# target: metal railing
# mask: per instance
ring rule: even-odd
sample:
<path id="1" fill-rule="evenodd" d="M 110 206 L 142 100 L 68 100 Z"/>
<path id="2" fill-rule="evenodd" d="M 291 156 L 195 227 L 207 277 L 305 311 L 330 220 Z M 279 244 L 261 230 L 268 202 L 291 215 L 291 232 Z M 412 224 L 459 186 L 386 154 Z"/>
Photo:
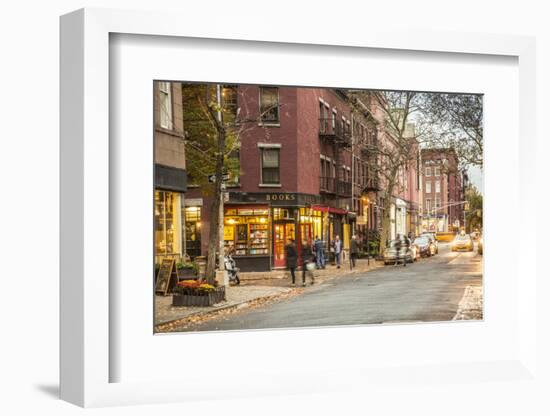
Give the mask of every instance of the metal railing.
<path id="1" fill-rule="evenodd" d="M 351 196 L 352 192 L 352 186 L 351 182 L 341 181 L 343 180 L 338 180 L 337 183 L 337 194 L 343 196 Z"/>
<path id="2" fill-rule="evenodd" d="M 320 118 L 319 121 L 319 134 L 320 138 L 329 139 L 334 140 L 344 145 L 351 145 L 351 130 L 349 125 L 341 120 L 338 120 L 330 118 Z"/>
<path id="3" fill-rule="evenodd" d="M 320 191 L 322 192 L 331 193 L 335 193 L 336 191 L 336 179 L 333 177 L 325 177 L 321 176 L 320 179 Z"/>
<path id="4" fill-rule="evenodd" d="M 342 196 L 351 196 L 352 192 L 352 183 L 345 181 L 332 177 L 326 177 L 320 176 L 320 191 L 326 193 L 331 193 L 336 194 Z"/>

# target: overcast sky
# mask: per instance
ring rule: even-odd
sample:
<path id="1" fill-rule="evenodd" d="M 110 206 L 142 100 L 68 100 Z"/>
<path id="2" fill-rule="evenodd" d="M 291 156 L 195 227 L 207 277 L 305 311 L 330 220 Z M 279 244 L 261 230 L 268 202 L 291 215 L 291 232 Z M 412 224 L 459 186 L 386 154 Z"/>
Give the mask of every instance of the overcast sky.
<path id="1" fill-rule="evenodd" d="M 476 186 L 479 191 L 479 192 L 483 194 L 483 176 L 482 171 L 480 168 L 476 167 L 472 167 L 468 168 L 468 175 L 471 183 Z"/>

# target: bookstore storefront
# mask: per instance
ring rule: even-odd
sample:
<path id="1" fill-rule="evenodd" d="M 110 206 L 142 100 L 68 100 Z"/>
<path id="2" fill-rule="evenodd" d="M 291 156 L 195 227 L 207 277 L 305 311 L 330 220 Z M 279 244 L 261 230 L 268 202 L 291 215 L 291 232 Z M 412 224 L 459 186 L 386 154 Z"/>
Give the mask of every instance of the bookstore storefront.
<path id="1" fill-rule="evenodd" d="M 282 268 L 286 267 L 285 247 L 290 239 L 294 240 L 299 254 L 303 240 L 311 242 L 315 235 L 323 235 L 324 218 L 325 214 L 319 210 L 311 208 L 311 204 L 319 203 L 316 196 L 292 193 L 264 193 L 246 194 L 246 200 L 251 203 L 241 203 L 243 195 L 236 193 L 230 193 L 230 201 L 225 205 L 224 232 L 224 241 L 226 249 L 231 248 L 235 260 L 241 271 L 268 271 L 274 268 Z"/>
<path id="2" fill-rule="evenodd" d="M 224 211 L 224 244 L 226 251 L 231 251 L 238 267 L 244 272 L 249 271 L 270 271 L 270 210 L 268 205 L 226 205 Z"/>

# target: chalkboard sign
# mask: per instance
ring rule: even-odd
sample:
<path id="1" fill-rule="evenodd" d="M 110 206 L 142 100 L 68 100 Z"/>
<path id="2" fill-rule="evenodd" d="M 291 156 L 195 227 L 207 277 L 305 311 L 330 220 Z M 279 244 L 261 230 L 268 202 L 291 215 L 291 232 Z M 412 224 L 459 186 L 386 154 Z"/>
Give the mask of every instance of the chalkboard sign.
<path id="1" fill-rule="evenodd" d="M 164 258 L 162 261 L 157 275 L 155 292 L 165 295 L 174 285 L 177 281 L 177 273 L 175 265 L 175 259 L 171 258 Z"/>

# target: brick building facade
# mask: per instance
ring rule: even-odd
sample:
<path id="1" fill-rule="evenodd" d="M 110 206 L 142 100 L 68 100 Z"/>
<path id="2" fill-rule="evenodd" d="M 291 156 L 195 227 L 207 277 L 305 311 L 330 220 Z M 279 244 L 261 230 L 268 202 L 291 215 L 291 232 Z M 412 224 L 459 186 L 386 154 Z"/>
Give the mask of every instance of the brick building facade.
<path id="1" fill-rule="evenodd" d="M 464 193 L 467 177 L 463 171 L 459 169 L 456 153 L 449 149 L 422 149 L 423 183 L 423 198 L 424 212 L 422 224 L 423 230 L 437 232 L 457 231 L 464 226 Z"/>
<path id="2" fill-rule="evenodd" d="M 378 235 L 381 225 L 380 179 L 370 166 L 376 162 L 376 153 L 369 150 L 380 140 L 388 140 L 384 130 L 384 118 L 369 101 L 352 107 L 346 91 L 337 89 L 260 86 L 256 85 L 234 85 L 222 87 L 223 99 L 234 102 L 234 109 L 239 109 L 238 118 L 246 124 L 240 135 L 240 146 L 236 155 L 240 164 L 240 174 L 227 183 L 228 195 L 224 204 L 224 246 L 233 248 L 238 266 L 244 271 L 261 271 L 285 266 L 284 246 L 289 238 L 294 239 L 300 252 L 301 243 L 318 237 L 324 241 L 330 258 L 331 245 L 336 235 L 340 236 L 347 251 L 351 235 L 357 234 L 361 245 Z M 194 186 L 191 178 L 184 206 L 186 252 L 192 257 L 205 256 L 209 249 L 210 198 L 203 187 Z M 399 222 L 394 217 L 394 232 L 417 234 L 419 226 L 418 214 L 420 209 L 418 171 L 416 164 L 412 163 L 401 174 L 400 187 L 392 197 L 394 211 L 401 215 Z M 185 124 L 188 128 L 194 121 L 186 120 Z"/>

